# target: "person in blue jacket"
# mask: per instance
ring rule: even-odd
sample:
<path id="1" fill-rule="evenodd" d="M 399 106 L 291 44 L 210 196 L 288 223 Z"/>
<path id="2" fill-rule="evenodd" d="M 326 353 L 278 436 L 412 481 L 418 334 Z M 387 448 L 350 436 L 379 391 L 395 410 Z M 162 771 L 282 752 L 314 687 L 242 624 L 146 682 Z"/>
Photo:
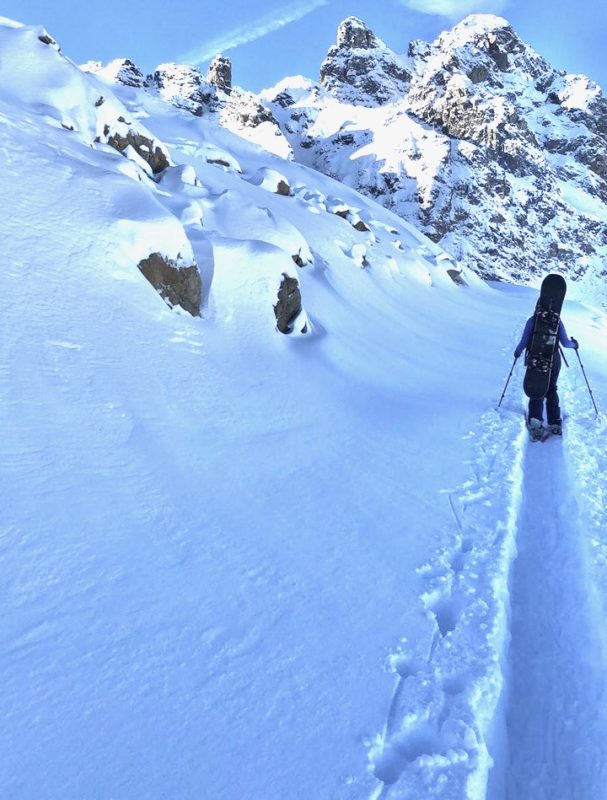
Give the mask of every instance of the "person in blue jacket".
<path id="1" fill-rule="evenodd" d="M 543 412 L 544 400 L 546 404 L 547 425 L 555 433 L 560 433 L 562 424 L 557 385 L 561 364 L 561 358 L 558 345 L 554 357 L 553 365 L 548 389 L 544 398 L 537 399 L 533 398 L 529 399 L 527 423 L 531 428 L 542 429 L 544 416 Z M 515 358 L 519 358 L 523 351 L 529 348 L 532 337 L 534 325 L 534 316 L 531 316 L 527 321 L 520 341 L 514 352 Z M 558 342 L 564 347 L 578 349 L 578 341 L 574 338 L 569 338 L 562 321 L 559 321 L 558 334 Z"/>

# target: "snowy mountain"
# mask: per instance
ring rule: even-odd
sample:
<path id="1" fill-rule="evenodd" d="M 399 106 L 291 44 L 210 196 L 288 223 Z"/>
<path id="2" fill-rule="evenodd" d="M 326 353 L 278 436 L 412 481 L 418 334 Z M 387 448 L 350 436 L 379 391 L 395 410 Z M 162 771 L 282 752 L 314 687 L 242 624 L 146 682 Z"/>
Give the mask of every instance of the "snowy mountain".
<path id="1" fill-rule="evenodd" d="M 470 16 L 432 43 L 412 42 L 406 58 L 395 55 L 358 20 L 351 18 L 340 25 L 337 42 L 321 67 L 322 87 L 285 81 L 263 95 L 301 161 L 353 186 L 408 220 L 482 276 L 530 282 L 548 270 L 563 270 L 574 279 L 583 278 L 596 288 L 604 283 L 607 248 L 607 104 L 598 86 L 584 76 L 559 73 L 520 39 L 504 19 L 485 15 Z"/>
<path id="2" fill-rule="evenodd" d="M 569 75 L 556 70 L 518 37 L 506 21 L 492 15 L 472 15 L 431 43 L 412 41 L 405 57 L 395 54 L 356 17 L 345 19 L 320 70 L 321 84 L 300 78 L 287 79 L 257 98 L 239 89 L 227 95 L 224 80 L 219 89 L 192 67 L 163 66 L 148 78 L 148 85 L 174 104 L 200 114 L 215 115 L 223 125 L 282 156 L 298 160 L 363 192 L 416 226 L 453 256 L 484 277 L 531 283 L 548 270 L 562 271 L 604 298 L 604 263 L 607 256 L 607 104 L 599 87 L 584 75 Z M 118 69 L 113 75 L 122 82 Z"/>
<path id="3" fill-rule="evenodd" d="M 300 78 L 259 99 L 233 85 L 228 62 L 220 58 L 205 77 L 192 68 L 163 64 L 149 77 L 127 60 L 78 68 L 45 30 L 0 19 L 0 220 L 4 257 L 0 376 L 1 566 L 4 617 L 0 663 L 1 794 L 11 798 L 347 800 L 433 798 L 445 800 L 516 797 L 598 797 L 604 788 L 603 611 L 607 599 L 604 417 L 595 418 L 580 370 L 575 363 L 559 384 L 566 418 L 564 439 L 527 446 L 518 366 L 502 409 L 494 410 L 522 327 L 537 297 L 528 287 L 490 285 L 392 210 L 367 195 L 349 156 L 368 145 L 370 170 L 383 136 L 415 130 L 428 158 L 417 158 L 420 180 L 443 169 L 429 154 L 453 138 L 400 107 L 402 86 L 423 86 L 418 72 L 356 23 L 345 25 L 336 50 L 381 51 L 376 70 L 344 87 L 352 65 L 341 51 L 324 70 L 331 93 Z M 607 318 L 598 308 L 567 301 L 563 313 L 570 334 L 577 335 L 596 397 L 607 397 L 604 345 Z M 322 142 L 340 135 L 325 166 L 342 180 L 321 173 Z M 562 80 L 563 102 L 573 102 L 575 84 Z M 570 198 L 590 196 L 570 181 Z M 348 106 L 349 90 L 368 103 Z M 377 128 L 393 112 L 395 128 Z M 470 264 L 483 261 L 470 242 Z M 429 71 L 435 56 L 420 46 Z"/>

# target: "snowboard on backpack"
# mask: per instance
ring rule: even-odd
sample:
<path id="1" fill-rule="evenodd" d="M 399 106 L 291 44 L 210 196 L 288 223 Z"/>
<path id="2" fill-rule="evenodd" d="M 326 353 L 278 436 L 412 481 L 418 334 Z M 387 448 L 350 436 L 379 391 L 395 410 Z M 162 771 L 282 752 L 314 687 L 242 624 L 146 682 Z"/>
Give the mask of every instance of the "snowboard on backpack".
<path id="1" fill-rule="evenodd" d="M 523 386 L 525 394 L 530 398 L 538 399 L 544 397 L 548 391 L 555 354 L 558 346 L 558 331 L 562 306 L 566 292 L 566 282 L 562 276 L 555 274 L 550 274 L 543 280 L 538 302 L 536 307 L 533 331 L 526 357 L 526 370 Z"/>

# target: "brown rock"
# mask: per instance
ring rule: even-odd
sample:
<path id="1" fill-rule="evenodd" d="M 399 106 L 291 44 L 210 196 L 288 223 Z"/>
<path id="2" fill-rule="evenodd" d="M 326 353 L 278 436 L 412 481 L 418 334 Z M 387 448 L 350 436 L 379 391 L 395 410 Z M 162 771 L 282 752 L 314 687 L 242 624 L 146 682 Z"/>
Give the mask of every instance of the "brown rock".
<path id="1" fill-rule="evenodd" d="M 232 87 L 232 66 L 230 58 L 218 55 L 212 60 L 207 73 L 207 81 L 220 89 L 229 93 Z"/>
<path id="2" fill-rule="evenodd" d="M 158 174 L 169 166 L 168 160 L 164 152 L 158 146 L 154 146 L 154 142 L 148 138 L 130 129 L 125 137 L 117 132 L 108 139 L 108 144 L 120 152 L 123 152 L 130 144 L 145 162 L 149 164 L 154 174 Z"/>
<path id="3" fill-rule="evenodd" d="M 449 268 L 447 271 L 448 276 L 452 279 L 455 284 L 460 285 L 467 285 L 463 278 L 460 270 Z"/>
<path id="4" fill-rule="evenodd" d="M 283 273 L 283 279 L 280 286 L 277 299 L 278 301 L 274 307 L 274 312 L 276 317 L 278 330 L 284 334 L 289 334 L 292 330 L 292 323 L 301 311 L 302 308 L 301 297 L 298 280 Z"/>
<path id="5" fill-rule="evenodd" d="M 170 307 L 178 305 L 193 316 L 200 316 L 200 310 L 202 295 L 202 284 L 199 270 L 196 265 L 183 267 L 159 253 L 153 253 L 138 263 L 138 268 Z"/>

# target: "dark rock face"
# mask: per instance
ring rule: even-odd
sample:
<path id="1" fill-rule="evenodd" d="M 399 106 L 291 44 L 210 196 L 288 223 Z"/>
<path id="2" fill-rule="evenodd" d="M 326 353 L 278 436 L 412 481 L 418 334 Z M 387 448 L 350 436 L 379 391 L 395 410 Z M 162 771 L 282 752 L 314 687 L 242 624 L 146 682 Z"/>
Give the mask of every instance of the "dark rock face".
<path id="1" fill-rule="evenodd" d="M 479 64 L 473 66 L 471 70 L 468 72 L 468 76 L 472 83 L 476 84 L 481 83 L 489 79 L 490 73 L 488 69 L 483 65 Z"/>
<path id="2" fill-rule="evenodd" d="M 274 307 L 278 330 L 284 334 L 289 334 L 292 330 L 292 324 L 302 309 L 301 294 L 298 281 L 283 272 L 283 278 L 279 290 L 276 304 Z"/>
<path id="3" fill-rule="evenodd" d="M 340 49 L 371 49 L 380 46 L 380 41 L 368 27 L 359 19 L 355 17 L 350 17 L 342 22 L 339 26 L 337 32 L 337 47 Z"/>
<path id="4" fill-rule="evenodd" d="M 232 64 L 230 58 L 218 55 L 212 61 L 209 67 L 207 75 L 207 81 L 223 91 L 230 92 L 232 87 Z"/>
<path id="5" fill-rule="evenodd" d="M 130 145 L 134 148 L 141 158 L 148 163 L 154 174 L 158 174 L 169 166 L 169 162 L 166 155 L 160 147 L 154 144 L 152 140 L 130 129 L 124 137 L 119 133 L 115 133 L 108 138 L 108 144 L 121 153 Z"/>
<path id="6" fill-rule="evenodd" d="M 128 59 L 124 59 L 116 74 L 116 79 L 120 84 L 137 88 L 141 88 L 145 86 L 145 79 L 142 72 L 136 64 Z"/>
<path id="7" fill-rule="evenodd" d="M 200 310 L 202 294 L 202 283 L 197 265 L 183 267 L 159 253 L 153 253 L 145 259 L 139 262 L 138 267 L 147 280 L 151 283 L 170 307 L 178 305 L 193 316 L 200 316 Z"/>
<path id="8" fill-rule="evenodd" d="M 371 106 L 386 103 L 404 94 L 410 75 L 400 58 L 390 51 L 360 19 L 351 16 L 339 25 L 337 33 L 337 44 L 330 48 L 327 57 L 321 66 L 320 75 L 321 82 L 329 92 L 343 100 Z"/>

